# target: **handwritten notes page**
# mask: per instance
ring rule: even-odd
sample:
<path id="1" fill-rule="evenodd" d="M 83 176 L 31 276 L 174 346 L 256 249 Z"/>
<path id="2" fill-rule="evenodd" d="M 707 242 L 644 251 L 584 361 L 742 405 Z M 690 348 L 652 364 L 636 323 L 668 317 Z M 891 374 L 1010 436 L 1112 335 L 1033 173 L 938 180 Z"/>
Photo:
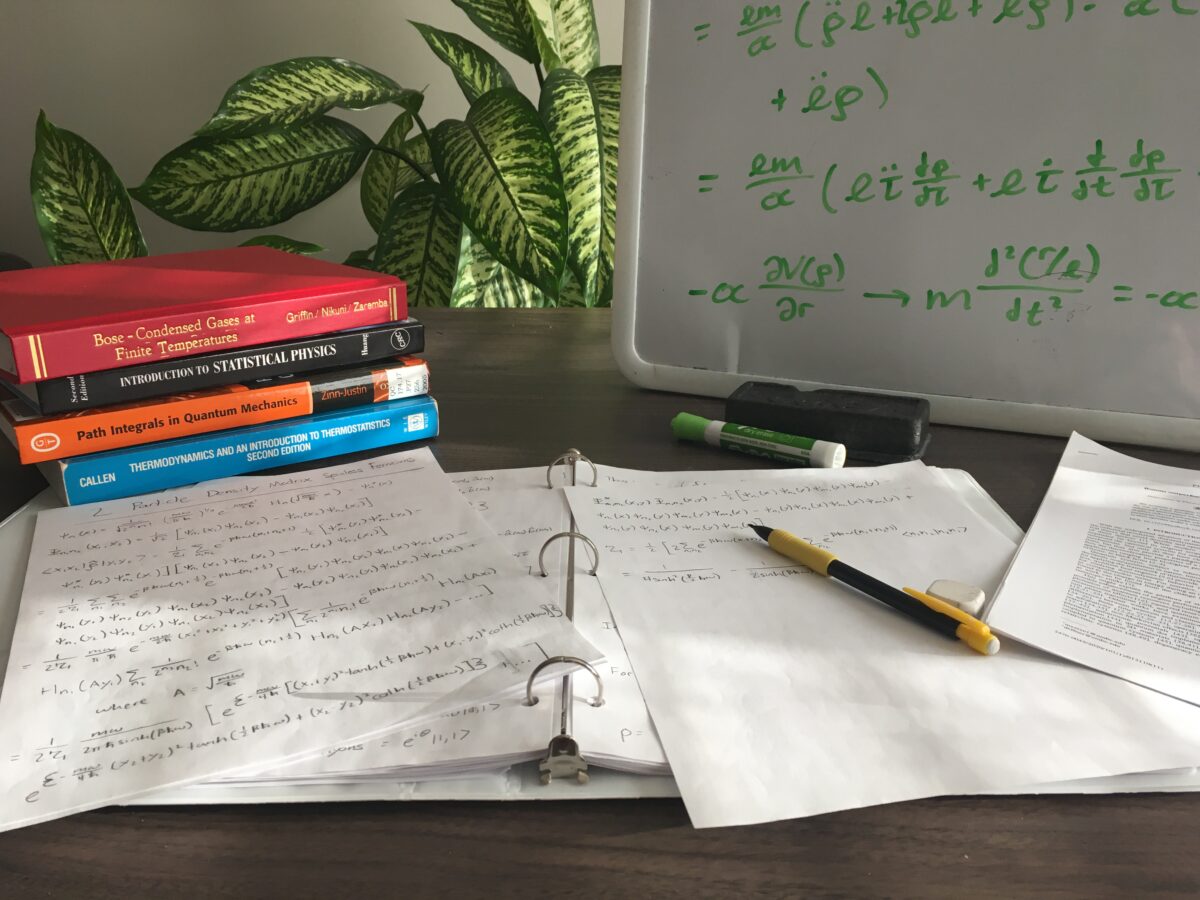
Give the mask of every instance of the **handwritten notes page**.
<path id="1" fill-rule="evenodd" d="M 537 689 L 540 704 L 530 709 L 518 698 L 497 699 L 370 741 L 330 748 L 320 757 L 264 772 L 237 775 L 230 781 L 253 784 L 371 778 L 416 780 L 498 768 L 518 762 L 543 757 L 561 719 L 561 694 L 556 680 Z M 568 725 L 589 764 L 635 773 L 660 774 L 670 769 L 598 579 L 586 575 L 591 563 L 584 546 L 577 545 L 572 601 L 576 628 L 605 658 L 599 669 L 604 685 L 605 705 L 595 708 L 585 703 L 596 691 L 590 675 L 581 672 L 571 681 L 575 700 Z M 546 539 L 569 528 L 571 514 L 562 490 L 549 490 L 544 467 L 455 473 L 450 480 L 507 545 L 529 577 L 548 586 L 561 605 L 566 603 L 567 542 L 552 543 L 544 556 L 548 579 L 540 578 L 539 556 Z M 732 471 L 706 472 L 652 472 L 599 465 L 598 485 L 676 486 L 744 479 L 751 473 Z M 752 474 L 763 479 L 792 477 L 783 470 L 766 470 Z M 568 470 L 559 466 L 552 475 L 555 484 L 566 485 Z M 601 568 L 616 563 L 602 547 Z M 579 483 L 590 480 L 590 469 L 580 468 Z"/>
<path id="2" fill-rule="evenodd" d="M 989 613 L 993 627 L 1044 650 L 1194 703 L 1200 703 L 1200 472 L 1142 462 L 1116 453 L 1077 434 L 1072 436 L 1046 497 Z"/>
<path id="3" fill-rule="evenodd" d="M 604 654 L 604 661 L 598 668 L 603 680 L 605 704 L 595 708 L 585 702 L 596 694 L 592 677 L 583 671 L 572 678 L 574 701 L 568 725 L 590 764 L 645 774 L 661 774 L 668 771 L 666 756 L 655 731 L 598 579 L 587 574 L 592 564 L 585 545 L 576 543 L 571 595 L 567 595 L 568 542 L 562 538 L 546 549 L 545 564 L 561 602 L 570 604 L 579 634 Z M 459 488 L 534 576 L 539 574 L 538 558 L 545 540 L 570 528 L 570 511 L 563 491 L 547 489 L 544 467 L 451 476 Z M 625 470 L 599 466 L 598 483 L 607 484 L 627 474 Z M 556 484 L 567 484 L 568 468 L 558 466 L 552 476 Z M 590 481 L 590 470 L 579 467 L 578 482 Z M 659 473 L 635 472 L 630 477 L 663 478 Z M 556 709 L 552 726 L 559 725 L 561 709 Z"/>
<path id="4" fill-rule="evenodd" d="M 607 702 L 598 709 L 585 704 L 595 691 L 590 677 L 582 673 L 573 680 L 575 702 L 570 729 L 590 763 L 623 771 L 657 775 L 670 768 L 599 580 L 584 574 L 591 564 L 585 548 L 577 545 L 573 600 L 575 625 L 582 636 L 604 654 L 600 668 Z M 538 556 L 545 539 L 568 528 L 571 514 L 562 491 L 547 490 L 543 467 L 453 474 L 451 480 L 497 532 L 532 575 L 538 572 Z M 788 470 L 655 472 L 600 465 L 597 471 L 597 486 L 681 487 L 686 485 L 737 482 L 749 477 L 761 481 L 795 478 Z M 953 484 L 966 502 L 993 502 L 963 472 L 929 469 L 931 476 Z M 545 555 L 555 595 L 565 598 L 566 542 L 558 540 Z M 601 545 L 600 570 L 619 563 Z M 554 471 L 554 483 L 567 485 L 567 470 L 564 466 Z M 590 470 L 580 466 L 578 479 L 581 486 L 590 480 Z M 1012 526 L 1001 513 L 997 527 Z M 557 708 L 551 727 L 560 722 Z M 998 521 L 993 508 L 988 521 Z"/>
<path id="5" fill-rule="evenodd" d="M 497 768 L 544 756 L 561 720 L 561 693 L 557 677 L 535 690 L 540 702 L 532 708 L 525 705 L 523 696 L 496 699 L 372 741 L 332 748 L 319 759 L 304 761 L 281 769 L 242 777 L 243 781 L 308 780 L 367 777 L 417 779 Z M 585 703 L 596 691 L 591 675 L 581 671 L 571 680 L 576 701 L 570 711 L 569 728 L 590 764 L 639 773 L 662 774 L 668 765 L 597 579 L 586 574 L 590 567 L 584 546 L 577 544 L 572 602 L 577 631 L 605 657 L 598 667 L 604 682 L 605 705 L 596 708 Z M 562 490 L 547 487 L 545 467 L 459 473 L 449 476 L 466 500 L 484 518 L 515 557 L 526 578 L 537 590 L 549 590 L 561 606 L 567 604 L 567 541 L 555 541 L 545 552 L 546 579 L 540 577 L 539 554 L 547 538 L 569 529 L 570 513 Z M 624 471 L 600 467 L 601 483 L 625 476 Z M 627 477 L 661 479 L 658 473 L 635 472 Z M 554 471 L 555 483 L 565 483 L 566 468 Z"/>
<path id="6" fill-rule="evenodd" d="M 0 828 L 16 827 L 125 799 L 147 791 L 315 753 L 459 708 L 487 702 L 522 681 L 531 661 L 561 652 L 599 657 L 571 628 L 554 597 L 529 578 L 459 494 L 425 448 L 343 466 L 284 476 L 235 478 L 128 500 L 43 512 L 38 519 L 0 707 Z"/>
<path id="7" fill-rule="evenodd" d="M 981 792 L 1037 783 L 1187 766 L 1200 761 L 1200 709 L 1006 641 L 1000 655 L 986 659 L 774 554 L 745 527 L 749 521 L 789 529 L 888 582 L 923 587 L 935 578 L 951 578 L 995 588 L 1016 545 L 978 517 L 943 480 L 916 463 L 880 468 L 798 473 L 790 479 L 668 489 L 639 486 L 566 489 L 581 530 L 597 537 L 612 564 L 600 570 L 608 600 L 693 822 L 699 827 L 752 823 L 941 794 Z"/>

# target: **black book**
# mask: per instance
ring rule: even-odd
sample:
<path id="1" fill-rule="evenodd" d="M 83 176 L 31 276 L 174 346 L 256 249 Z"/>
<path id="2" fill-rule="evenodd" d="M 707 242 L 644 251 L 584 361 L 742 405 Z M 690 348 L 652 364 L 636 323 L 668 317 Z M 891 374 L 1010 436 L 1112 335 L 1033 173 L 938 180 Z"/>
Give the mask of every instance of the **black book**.
<path id="1" fill-rule="evenodd" d="M 268 344 L 240 350 L 219 352 L 22 384 L 4 384 L 25 399 L 42 415 L 51 415 L 264 378 L 318 371 L 422 352 L 424 348 L 424 325 L 412 317 L 403 321 Z"/>

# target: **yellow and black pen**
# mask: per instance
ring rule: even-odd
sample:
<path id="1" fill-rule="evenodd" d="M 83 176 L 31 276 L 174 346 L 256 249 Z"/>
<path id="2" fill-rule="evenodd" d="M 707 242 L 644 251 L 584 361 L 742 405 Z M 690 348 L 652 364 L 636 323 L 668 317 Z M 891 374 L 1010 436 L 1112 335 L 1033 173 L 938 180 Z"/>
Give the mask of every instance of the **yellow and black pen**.
<path id="1" fill-rule="evenodd" d="M 990 656 L 998 652 L 1000 643 L 986 624 L 948 603 L 912 588 L 896 589 L 837 559 L 835 555 L 785 531 L 751 524 L 751 528 L 775 551 L 821 575 L 834 579 L 908 616 L 945 636 L 960 640 L 979 653 Z"/>

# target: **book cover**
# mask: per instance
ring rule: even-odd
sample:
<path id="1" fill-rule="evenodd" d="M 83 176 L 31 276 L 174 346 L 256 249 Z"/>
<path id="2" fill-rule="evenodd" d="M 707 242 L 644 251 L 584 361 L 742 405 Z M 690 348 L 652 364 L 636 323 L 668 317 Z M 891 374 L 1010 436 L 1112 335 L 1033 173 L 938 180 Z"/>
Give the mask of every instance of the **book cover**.
<path id="1" fill-rule="evenodd" d="M 255 246 L 13 271 L 0 274 L 0 369 L 19 382 L 30 382 L 296 338 L 407 318 L 405 284 L 393 277 L 259 246 Z"/>
<path id="2" fill-rule="evenodd" d="M 296 375 L 382 360 L 401 354 L 418 354 L 424 350 L 424 327 L 415 317 L 402 321 L 258 346 L 91 373 L 87 373 L 23 384 L 7 382 L 3 385 L 44 416 L 128 402 L 283 375 Z"/>
<path id="3" fill-rule="evenodd" d="M 369 406 L 335 410 L 313 416 L 39 464 L 40 471 L 68 505 L 134 496 L 214 479 L 436 437 L 440 423 L 436 402 L 427 395 Z"/>
<path id="4" fill-rule="evenodd" d="M 385 365 L 355 367 L 308 377 L 288 376 L 104 408 L 49 417 L 38 417 L 16 398 L 0 400 L 0 430 L 16 445 L 21 463 L 36 463 L 309 415 L 334 409 L 418 396 L 430 390 L 427 363 L 415 357 L 397 357 Z"/>

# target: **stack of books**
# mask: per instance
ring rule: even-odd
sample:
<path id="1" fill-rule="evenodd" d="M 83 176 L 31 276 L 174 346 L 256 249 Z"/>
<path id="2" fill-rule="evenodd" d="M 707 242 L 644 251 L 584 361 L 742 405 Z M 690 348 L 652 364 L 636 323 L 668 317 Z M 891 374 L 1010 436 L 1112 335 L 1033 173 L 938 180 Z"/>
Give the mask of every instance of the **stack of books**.
<path id="1" fill-rule="evenodd" d="M 408 317 L 405 283 L 392 277 L 257 246 L 3 273 L 0 280 L 0 428 L 16 446 L 22 463 L 36 464 L 68 505 L 114 499 L 192 483 L 434 437 L 439 426 L 437 405 L 428 394 L 428 366 L 414 355 L 424 349 L 423 325 Z"/>

